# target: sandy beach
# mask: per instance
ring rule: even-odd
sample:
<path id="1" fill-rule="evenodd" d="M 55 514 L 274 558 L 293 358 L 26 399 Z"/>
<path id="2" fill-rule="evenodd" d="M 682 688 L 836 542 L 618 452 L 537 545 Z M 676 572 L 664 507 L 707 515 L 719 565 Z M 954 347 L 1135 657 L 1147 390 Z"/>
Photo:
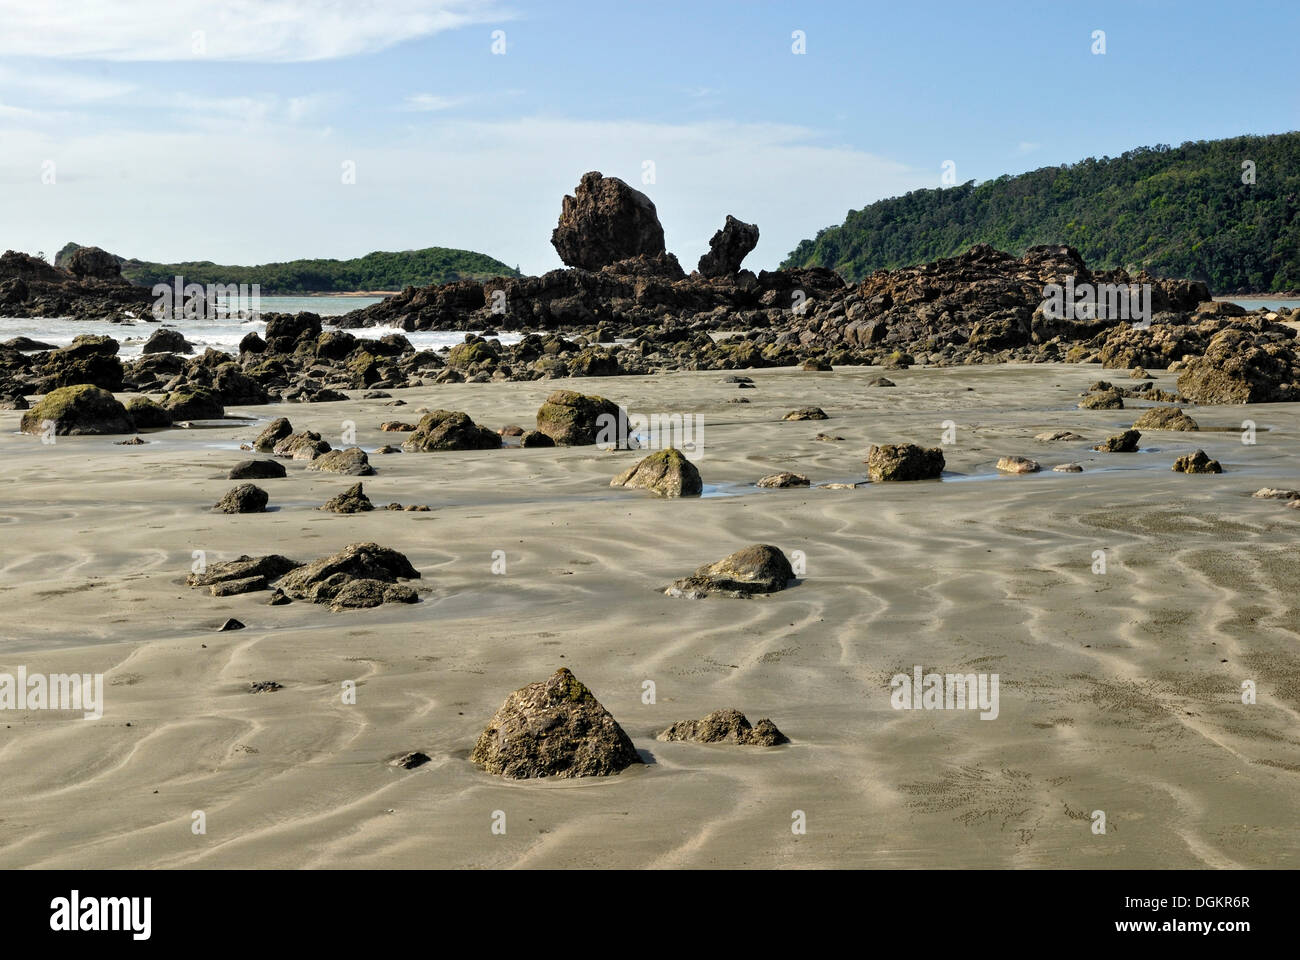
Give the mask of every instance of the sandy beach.
<path id="1" fill-rule="evenodd" d="M 1300 404 L 1191 407 L 1201 433 L 1145 432 L 1137 454 L 1096 454 L 1089 447 L 1131 425 L 1146 404 L 1094 411 L 1074 408 L 1091 382 L 1125 376 L 1089 363 L 885 370 L 897 387 L 871 387 L 879 368 L 745 370 L 757 389 L 740 391 L 716 372 L 505 383 L 456 383 L 391 391 L 406 407 L 372 401 L 232 407 L 221 426 L 142 433 L 147 445 L 119 446 L 109 437 L 20 436 L 16 411 L 0 437 L 0 593 L 5 611 L 0 671 L 104 673 L 104 716 L 6 711 L 0 764 L 0 867 L 729 867 L 1293 867 L 1300 865 L 1296 531 L 1300 513 L 1252 492 L 1297 484 Z M 640 454 L 573 448 L 370 455 L 378 474 L 362 479 L 372 501 L 429 504 L 430 512 L 323 513 L 314 508 L 356 481 L 286 461 L 288 478 L 263 481 L 271 513 L 229 516 L 211 513 L 245 444 L 276 415 L 335 439 L 350 419 L 366 451 L 401 439 L 379 423 L 437 407 L 466 411 L 483 426 L 531 425 L 539 404 L 561 386 L 603 395 L 633 411 L 702 414 L 704 497 L 670 501 L 608 484 Z M 622 725 L 647 763 L 610 777 L 544 782 L 493 778 L 467 761 L 476 738 L 508 693 L 569 666 Z M 268 607 L 265 592 L 220 599 L 185 584 L 196 550 L 210 562 L 272 552 L 308 561 L 364 540 L 401 550 L 421 573 L 419 603 L 339 613 L 305 602 Z M 661 593 L 667 583 L 752 542 L 807 556 L 799 583 L 767 598 L 678 600 Z M 969 711 L 893 710 L 889 677 L 916 667 L 1000 675 L 1000 714 L 991 721 Z M 868 444 L 908 441 L 938 446 L 946 420 L 956 426 L 944 480 L 820 489 L 818 484 L 863 481 Z M 792 742 L 774 749 L 655 741 L 660 729 L 726 707 L 773 720 Z M 1224 464 L 1221 476 L 1174 474 L 1171 462 L 1199 448 Z M 783 469 L 808 474 L 813 488 L 760 490 L 753 481 Z M 1039 459 L 1043 473 L 999 476 L 993 465 L 1004 454 Z M 828 421 L 782 422 L 789 409 L 818 404 Z M 415 749 L 432 761 L 409 771 L 387 761 Z M 1042 443 L 1035 433 L 1073 429 L 1086 440 Z M 1256 681 L 1258 703 L 1242 704 L 1242 680 Z M 1242 444 L 1244 419 L 1257 423 L 1257 443 Z M 248 692 L 261 679 L 284 684 L 274 693 Z M 1155 370 L 1156 386 L 1173 391 L 1175 376 Z M 339 696 L 347 680 L 358 684 L 354 706 Z M 1074 461 L 1083 473 L 1053 473 L 1051 465 Z M 807 833 L 792 833 L 794 811 L 804 811 Z M 493 551 L 505 551 L 506 572 L 493 573 Z M 1096 810 L 1105 811 L 1106 834 L 1091 830 Z M 247 629 L 216 632 L 232 616 Z"/>

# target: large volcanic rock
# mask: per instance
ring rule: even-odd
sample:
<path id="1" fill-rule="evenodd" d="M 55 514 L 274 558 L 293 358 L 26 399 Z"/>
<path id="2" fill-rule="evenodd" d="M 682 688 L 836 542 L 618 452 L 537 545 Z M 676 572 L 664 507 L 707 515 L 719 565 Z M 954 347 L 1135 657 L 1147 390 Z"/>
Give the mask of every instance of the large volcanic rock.
<path id="1" fill-rule="evenodd" d="M 120 344 L 111 337 L 100 335 L 78 335 L 72 343 L 48 354 L 41 371 L 46 387 L 53 388 L 91 384 L 110 391 L 122 390 L 123 386 L 123 366 L 117 355 Z"/>
<path id="2" fill-rule="evenodd" d="M 592 171 L 584 174 L 574 194 L 564 196 L 559 222 L 552 235 L 551 242 L 566 265 L 593 270 L 643 254 L 652 257 L 665 253 L 664 235 L 654 204 L 646 195 L 634 189 L 621 180 Z"/>
<path id="3" fill-rule="evenodd" d="M 603 441 L 623 448 L 628 434 L 626 414 L 617 404 L 601 396 L 580 394 L 570 390 L 558 390 L 551 393 L 536 415 L 537 430 L 551 438 L 556 445 L 566 446 L 595 444 Z"/>
<path id="4" fill-rule="evenodd" d="M 77 249 L 66 261 L 66 268 L 74 276 L 81 279 L 121 280 L 121 275 L 119 258 L 98 247 L 91 246 Z"/>
<path id="5" fill-rule="evenodd" d="M 1234 404 L 1293 401 L 1300 398 L 1300 365 L 1292 342 L 1279 339 L 1270 342 L 1248 327 L 1229 327 L 1218 332 L 1211 339 L 1203 356 L 1190 360 L 1177 381 L 1178 390 L 1184 397 L 1198 404 Z"/>
<path id="6" fill-rule="evenodd" d="M 315 560 L 288 573 L 275 584 L 290 598 L 309 600 L 316 603 L 331 603 L 332 609 L 354 606 L 372 606 L 379 602 L 413 602 L 417 599 L 413 590 L 397 581 L 420 578 L 420 574 L 403 554 L 372 542 L 350 544 L 337 554 Z"/>
<path id="7" fill-rule="evenodd" d="M 698 264 L 699 273 L 705 277 L 717 277 L 737 273 L 743 260 L 757 245 L 760 231 L 756 225 L 740 221 L 731 215 L 727 215 L 724 227 L 715 233 L 710 242 L 710 251 L 701 257 Z"/>
<path id="8" fill-rule="evenodd" d="M 412 452 L 458 451 L 496 449 L 501 447 L 501 438 L 490 429 L 478 425 L 464 412 L 439 409 L 424 415 L 409 438 L 403 444 L 403 449 Z"/>
<path id="9" fill-rule="evenodd" d="M 912 443 L 894 444 L 872 445 L 868 451 L 867 465 L 869 478 L 874 482 L 905 481 L 939 479 L 946 462 L 941 448 L 924 448 Z"/>
<path id="10" fill-rule="evenodd" d="M 616 774 L 632 764 L 642 762 L 629 738 L 612 716 L 567 668 L 562 668 L 546 680 L 530 684 L 510 694 L 479 737 L 469 759 L 489 772 L 515 780 L 545 777 L 568 778 Z"/>
<path id="11" fill-rule="evenodd" d="M 133 432 L 133 424 L 124 407 L 108 391 L 92 385 L 84 384 L 60 388 L 51 391 L 24 413 L 21 422 L 21 432 L 38 435 L 43 432 L 43 424 L 47 421 L 53 422 L 55 435 L 123 434 Z"/>

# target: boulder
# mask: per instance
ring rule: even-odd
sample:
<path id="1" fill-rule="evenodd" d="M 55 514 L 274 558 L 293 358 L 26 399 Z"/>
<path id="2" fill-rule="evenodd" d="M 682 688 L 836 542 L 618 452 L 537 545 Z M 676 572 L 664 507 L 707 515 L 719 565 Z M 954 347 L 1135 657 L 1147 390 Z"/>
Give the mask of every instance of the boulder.
<path id="1" fill-rule="evenodd" d="M 1080 409 L 1099 410 L 1122 409 L 1124 406 L 1122 393 L 1118 389 L 1111 388 L 1089 393 L 1077 404 Z"/>
<path id="2" fill-rule="evenodd" d="M 1195 453 L 1179 457 L 1172 466 L 1172 471 L 1192 474 L 1219 474 L 1223 472 L 1219 461 L 1210 459 L 1204 451 L 1198 449 Z"/>
<path id="3" fill-rule="evenodd" d="M 311 459 L 306 469 L 314 471 L 320 471 L 352 476 L 369 476 L 375 473 L 374 468 L 369 463 L 367 454 L 360 447 L 354 446 L 350 448 L 331 450 Z"/>
<path id="4" fill-rule="evenodd" d="M 46 421 L 53 422 L 55 435 L 96 435 L 133 433 L 134 426 L 125 408 L 108 391 L 92 385 L 75 385 L 53 390 L 46 394 L 22 415 L 20 428 L 22 432 L 35 435 L 44 434 Z"/>
<path id="5" fill-rule="evenodd" d="M 424 415 L 413 432 L 402 445 L 403 451 L 424 452 L 497 449 L 501 447 L 501 439 L 494 431 L 476 424 L 466 413 L 439 409 Z"/>
<path id="6" fill-rule="evenodd" d="M 573 195 L 564 196 L 559 222 L 550 239 L 562 261 L 568 266 L 596 270 L 619 261 L 643 255 L 652 257 L 665 253 L 664 235 L 653 201 L 618 178 L 606 177 L 595 171 L 584 174 Z"/>
<path id="7" fill-rule="evenodd" d="M 274 420 L 261 432 L 253 442 L 253 448 L 260 452 L 272 452 L 280 441 L 290 437 L 293 433 L 292 425 L 287 418 L 279 417 Z"/>
<path id="8" fill-rule="evenodd" d="M 828 415 L 819 407 L 804 407 L 789 412 L 781 418 L 785 421 L 795 421 L 824 420 L 829 419 Z"/>
<path id="9" fill-rule="evenodd" d="M 322 438 L 320 434 L 310 431 L 303 431 L 285 437 L 275 443 L 272 451 L 275 456 L 310 461 L 328 452 L 332 449 L 330 444 Z"/>
<path id="10" fill-rule="evenodd" d="M 213 512 L 232 514 L 257 513 L 264 512 L 269 499 L 268 494 L 259 487 L 250 483 L 244 483 L 233 488 L 212 508 Z"/>
<path id="11" fill-rule="evenodd" d="M 537 430 L 551 438 L 557 446 L 603 444 L 625 449 L 628 432 L 626 414 L 618 405 L 600 396 L 580 394 L 569 390 L 557 390 L 548 396 L 536 415 Z"/>
<path id="12" fill-rule="evenodd" d="M 743 713 L 734 709 L 716 710 L 700 720 L 679 721 L 660 733 L 656 739 L 663 742 L 686 741 L 701 743 L 720 743 L 724 742 L 742 745 L 774 746 L 788 742 L 788 738 L 777 729 L 770 719 L 761 719 L 753 727 Z"/>
<path id="13" fill-rule="evenodd" d="M 238 462 L 228 473 L 228 479 L 244 480 L 282 478 L 286 476 L 286 469 L 282 464 L 274 460 L 256 459 L 249 459 Z"/>
<path id="14" fill-rule="evenodd" d="M 1040 464 L 1035 460 L 1020 456 L 1004 456 L 997 461 L 996 469 L 1002 472 L 1014 474 L 1021 474 L 1037 472 L 1040 470 Z"/>
<path id="15" fill-rule="evenodd" d="M 166 428 L 172 426 L 173 422 L 171 414 L 163 407 L 149 398 L 138 396 L 128 401 L 125 406 L 126 411 L 137 429 L 158 428 Z"/>
<path id="16" fill-rule="evenodd" d="M 347 580 L 334 594 L 330 603 L 330 609 L 335 612 L 347 609 L 359 609 L 372 608 L 385 603 L 418 603 L 418 596 L 412 588 L 404 584 L 387 583 L 378 579 L 360 578 Z"/>
<path id="17" fill-rule="evenodd" d="M 743 260 L 757 245 L 759 238 L 759 231 L 756 225 L 740 221 L 727 214 L 724 227 L 715 233 L 710 242 L 710 251 L 699 258 L 698 271 L 705 278 L 731 275 L 737 273 Z"/>
<path id="18" fill-rule="evenodd" d="M 86 384 L 90 384 L 111 391 L 121 390 L 123 386 L 123 366 L 117 355 L 120 346 L 113 337 L 94 335 L 81 335 L 68 345 L 48 354 L 40 371 L 47 389 Z"/>
<path id="19" fill-rule="evenodd" d="M 202 572 L 191 573 L 187 578 L 187 582 L 191 587 L 208 586 L 229 581 L 236 581 L 259 578 L 266 582 L 278 579 L 292 570 L 302 566 L 301 563 L 280 555 L 268 555 L 257 557 L 242 555 L 235 560 L 216 562 L 207 565 Z"/>
<path id="20" fill-rule="evenodd" d="M 198 386 L 186 386 L 168 394 L 163 406 L 175 421 L 188 420 L 208 420 L 223 419 L 226 413 L 220 395 L 210 388 Z"/>
<path id="21" fill-rule="evenodd" d="M 945 459 L 941 448 L 924 448 L 912 443 L 873 445 L 868 449 L 868 455 L 866 460 L 868 477 L 874 482 L 909 481 L 939 479 L 945 466 Z"/>
<path id="22" fill-rule="evenodd" d="M 698 469 L 678 450 L 670 447 L 649 455 L 610 481 L 610 486 L 648 489 L 661 496 L 668 497 L 684 497 L 700 496 L 703 486 Z"/>
<path id="23" fill-rule="evenodd" d="M 782 472 L 776 474 L 768 475 L 761 478 L 756 482 L 756 486 L 763 488 L 775 488 L 808 487 L 811 483 L 807 476 L 791 472 Z"/>
<path id="24" fill-rule="evenodd" d="M 80 279 L 121 280 L 121 275 L 119 258 L 98 247 L 80 247 L 73 252 L 64 265 L 73 276 Z"/>
<path id="25" fill-rule="evenodd" d="M 520 444 L 521 448 L 555 447 L 555 441 L 549 436 L 539 430 L 533 430 L 524 432 L 520 437 Z"/>
<path id="26" fill-rule="evenodd" d="M 566 778 L 615 775 L 630 765 L 642 762 L 629 737 L 589 690 L 566 668 L 560 668 L 549 679 L 530 684 L 510 694 L 480 735 L 468 759 L 488 772 L 511 779 Z"/>
<path id="27" fill-rule="evenodd" d="M 318 510 L 345 514 L 349 514 L 374 510 L 373 504 L 363 491 L 363 484 L 358 482 L 343 492 L 326 501 Z"/>
<path id="28" fill-rule="evenodd" d="M 289 597 L 319 603 L 332 602 L 340 590 L 353 580 L 376 580 L 386 584 L 395 584 L 402 579 L 419 579 L 420 574 L 401 553 L 372 542 L 353 543 L 338 553 L 312 561 L 289 572 L 275 584 Z"/>
<path id="29" fill-rule="evenodd" d="M 1266 499 L 1295 500 L 1300 499 L 1300 490 L 1289 489 L 1261 488 L 1252 494 L 1253 498 Z"/>
<path id="30" fill-rule="evenodd" d="M 1185 397 L 1198 404 L 1238 404 L 1264 402 L 1285 402 L 1300 399 L 1300 379 L 1294 347 L 1290 344 L 1278 342 L 1257 343 L 1249 330 L 1229 326 L 1212 336 L 1202 357 L 1188 359 L 1177 380 L 1178 391 Z"/>
<path id="31" fill-rule="evenodd" d="M 1137 430 L 1131 429 L 1120 434 L 1112 436 L 1092 448 L 1101 452 L 1135 452 L 1138 448 L 1138 442 L 1142 434 Z"/>
<path id="32" fill-rule="evenodd" d="M 142 347 L 142 354 L 167 353 L 193 354 L 193 347 L 178 330 L 170 328 L 160 328 L 152 333 Z"/>
<path id="33" fill-rule="evenodd" d="M 1199 424 L 1181 409 L 1177 407 L 1156 407 L 1146 411 L 1133 423 L 1133 429 L 1142 430 L 1190 431 L 1199 431 Z"/>
<path id="34" fill-rule="evenodd" d="M 755 544 L 737 551 L 719 561 L 699 567 L 692 576 L 675 581 L 664 592 L 673 597 L 699 598 L 714 594 L 736 597 L 746 597 L 756 594 L 767 594 L 785 589 L 794 578 L 793 570 L 787 558 L 779 548 L 764 544 Z"/>

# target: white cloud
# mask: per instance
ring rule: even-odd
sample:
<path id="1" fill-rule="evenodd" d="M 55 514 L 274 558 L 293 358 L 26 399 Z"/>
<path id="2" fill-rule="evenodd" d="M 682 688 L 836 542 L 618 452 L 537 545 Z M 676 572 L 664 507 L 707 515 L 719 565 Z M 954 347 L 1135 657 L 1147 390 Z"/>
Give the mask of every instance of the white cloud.
<path id="1" fill-rule="evenodd" d="M 459 97 L 448 97 L 426 93 L 408 95 L 401 108 L 408 111 L 423 112 L 434 112 L 452 109 L 465 103 L 467 98 Z"/>
<path id="2" fill-rule="evenodd" d="M 374 52 L 413 39 L 476 23 L 497 22 L 511 18 L 494 0 L 353 0 L 347 4 L 329 0 L 129 0 L 62 0 L 58 3 L 27 0 L 0 0 L 0 54 L 69 59 L 126 61 L 223 60 L 286 62 L 321 60 Z"/>
<path id="3" fill-rule="evenodd" d="M 71 127 L 57 136 L 31 129 L 6 133 L 0 180 L 6 184 L 6 235 L 25 248 L 57 249 L 69 240 L 97 244 L 125 255 L 167 261 L 198 259 L 243 263 L 443 245 L 478 250 L 536 274 L 561 265 L 548 240 L 563 198 L 589 169 L 621 177 L 655 201 L 669 247 L 690 271 L 729 212 L 760 227 L 760 244 L 745 263 L 752 269 L 775 267 L 798 241 L 842 220 L 848 210 L 931 183 L 934 174 L 840 145 L 823 143 L 814 131 L 796 125 L 587 121 L 542 116 L 505 121 L 475 121 L 438 116 L 397 136 L 350 138 L 342 132 L 284 124 L 274 109 L 237 124 L 233 118 L 248 106 L 236 99 L 223 104 L 233 119 L 225 126 L 97 132 Z M 58 185 L 40 184 L 41 163 L 49 158 L 58 162 Z M 656 184 L 641 181 L 644 160 L 655 162 Z M 355 163 L 356 184 L 342 183 L 343 163 Z M 202 224 L 202 229 L 177 229 L 177 224 Z"/>
<path id="4" fill-rule="evenodd" d="M 1023 155 L 1034 152 L 1040 149 L 1042 145 L 1036 142 L 1020 141 L 1017 147 L 1017 153 Z"/>
<path id="5" fill-rule="evenodd" d="M 26 70 L 22 71 L 10 67 L 0 66 L 0 89 L 17 92 L 26 99 L 36 98 L 45 101 L 67 104 L 77 104 L 97 102 L 119 98 L 135 90 L 135 84 L 82 74 Z"/>

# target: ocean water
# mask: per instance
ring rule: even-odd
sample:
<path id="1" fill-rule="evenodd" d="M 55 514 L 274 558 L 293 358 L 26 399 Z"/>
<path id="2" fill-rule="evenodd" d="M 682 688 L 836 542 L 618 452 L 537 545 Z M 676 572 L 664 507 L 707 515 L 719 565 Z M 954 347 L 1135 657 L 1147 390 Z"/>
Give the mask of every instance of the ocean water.
<path id="1" fill-rule="evenodd" d="M 140 355 L 143 344 L 161 324 L 143 320 L 133 323 L 118 323 L 42 318 L 21 319 L 0 317 L 0 342 L 20 335 L 57 346 L 69 344 L 78 335 L 109 335 L 121 342 L 119 356 L 128 358 Z M 234 354 L 242 338 L 249 332 L 264 333 L 266 324 L 261 320 L 224 319 L 220 320 L 183 320 L 163 325 L 179 330 L 199 353 L 209 347 Z M 379 297 L 264 297 L 260 301 L 260 309 L 265 312 L 294 313 L 304 311 L 315 312 L 323 318 L 341 315 L 379 301 Z M 417 350 L 433 350 L 463 342 L 466 334 L 458 331 L 424 331 L 406 332 L 396 327 L 367 327 L 347 331 L 361 339 L 377 339 L 391 333 L 403 333 Z M 504 345 L 518 342 L 522 335 L 502 333 L 498 338 Z"/>
<path id="2" fill-rule="evenodd" d="M 1300 299 L 1254 299 L 1230 297 L 1217 298 L 1238 304 L 1248 311 L 1263 308 L 1270 310 L 1275 310 L 1282 306 L 1291 309 L 1300 308 Z"/>

